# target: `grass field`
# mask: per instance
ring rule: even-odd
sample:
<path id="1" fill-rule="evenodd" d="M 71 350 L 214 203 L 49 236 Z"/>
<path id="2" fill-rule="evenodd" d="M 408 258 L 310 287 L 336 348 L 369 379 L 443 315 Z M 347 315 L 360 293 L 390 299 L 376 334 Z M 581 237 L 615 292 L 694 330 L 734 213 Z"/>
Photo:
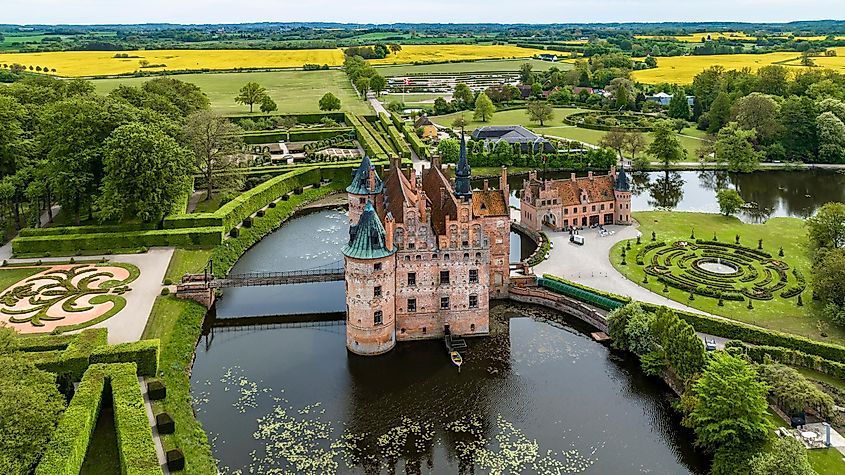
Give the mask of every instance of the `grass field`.
<path id="1" fill-rule="evenodd" d="M 724 55 L 661 57 L 657 58 L 657 68 L 632 72 L 632 77 L 637 81 L 650 84 L 667 83 L 687 84 L 691 83 L 695 75 L 711 66 L 720 65 L 727 69 L 735 69 L 750 68 L 753 72 L 764 66 L 775 64 L 781 64 L 798 68 L 804 68 L 800 63 L 800 54 L 795 52 L 778 52 L 763 54 L 742 54 Z M 841 70 L 845 67 L 845 48 L 833 48 L 839 55 L 831 57 L 812 57 L 818 67 Z"/>
<path id="2" fill-rule="evenodd" d="M 517 72 L 522 64 L 528 63 L 532 65 L 534 71 L 544 71 L 554 66 L 566 71 L 572 67 L 572 62 L 551 62 L 528 58 L 524 59 L 485 60 L 451 63 L 445 63 L 418 65 L 407 64 L 399 65 L 386 65 L 377 66 L 378 72 L 384 76 L 442 73 L 470 73 L 493 72 Z"/>
<path id="3" fill-rule="evenodd" d="M 169 279 L 174 283 L 180 282 L 183 276 L 188 273 L 198 273 L 204 269 L 211 255 L 212 249 L 180 249 L 175 250 L 165 274 L 165 279 Z"/>
<path id="4" fill-rule="evenodd" d="M 25 278 L 40 272 L 44 268 L 13 268 L 9 269 L 0 269 L 0 290 L 4 290 L 12 285 Z"/>
<path id="5" fill-rule="evenodd" d="M 0 53 L 0 63 L 39 66 L 57 70 L 55 74 L 68 77 L 85 77 L 127 74 L 142 70 L 140 61 L 146 61 L 151 67 L 143 68 L 144 71 L 157 72 L 168 70 L 226 70 L 242 68 L 298 68 L 307 63 L 341 66 L 345 57 L 341 49 L 263 50 L 219 50 L 159 50 L 121 51 L 129 58 L 116 58 L 114 51 L 76 51 L 29 53 Z M 427 61 L 443 61 L 511 58 L 526 58 L 545 51 L 505 45 L 405 45 L 400 52 L 378 60 L 371 60 L 372 64 L 397 64 Z"/>
<path id="6" fill-rule="evenodd" d="M 784 248 L 785 255 L 784 259 L 791 267 L 799 269 L 805 276 L 811 276 L 810 261 L 807 251 L 806 229 L 803 220 L 796 218 L 771 218 L 764 224 L 747 224 L 734 217 L 727 217 L 717 214 L 649 211 L 645 212 L 636 212 L 632 215 L 639 222 L 642 235 L 648 237 L 643 240 L 642 246 L 649 244 L 651 232 L 655 230 L 658 240 L 669 242 L 680 240 L 689 240 L 692 228 L 699 239 L 710 239 L 715 232 L 722 242 L 732 242 L 736 234 L 740 235 L 743 244 L 755 247 L 758 239 L 762 238 L 764 250 L 776 255 L 780 246 Z M 832 325 L 819 325 L 819 319 L 815 314 L 818 306 L 810 297 L 810 289 L 804 291 L 804 307 L 798 307 L 795 299 L 783 299 L 778 296 L 769 301 L 754 301 L 754 309 L 746 309 L 746 302 L 725 301 L 722 307 L 717 306 L 717 299 L 699 296 L 692 301 L 687 300 L 689 293 L 670 287 L 668 293 L 662 293 L 663 285 L 652 277 L 647 284 L 641 283 L 645 274 L 643 267 L 635 264 L 633 258 L 640 246 L 633 243 L 628 259 L 628 265 L 621 265 L 621 249 L 626 243 L 620 242 L 611 249 L 610 259 L 615 268 L 634 282 L 654 292 L 703 311 L 771 329 L 804 336 L 818 340 L 841 344 L 845 343 L 845 331 Z M 821 332 L 825 332 L 830 336 L 822 337 Z"/>
<path id="7" fill-rule="evenodd" d="M 344 73 L 338 69 L 327 71 L 295 71 L 193 74 L 175 75 L 174 78 L 197 85 L 206 93 L 211 101 L 212 108 L 223 113 L 248 113 L 248 107 L 234 102 L 234 98 L 242 86 L 248 82 L 256 82 L 265 87 L 270 95 L 276 102 L 280 111 L 289 113 L 317 111 L 319 98 L 326 92 L 331 92 L 340 98 L 343 110 L 355 113 L 373 113 L 368 103 L 359 99 L 352 88 Z M 121 84 L 139 85 L 150 78 L 117 78 L 92 80 L 98 92 L 107 93 Z"/>
<path id="8" fill-rule="evenodd" d="M 552 121 L 548 121 L 544 127 L 540 127 L 537 123 L 530 121 L 524 109 L 509 110 L 495 113 L 491 121 L 484 123 L 472 120 L 472 111 L 467 111 L 462 114 L 470 121 L 467 131 L 486 125 L 522 125 L 539 134 L 580 141 L 595 145 L 603 138 L 607 132 L 567 125 L 562 125 L 562 119 L 569 115 L 588 110 L 577 108 L 555 108 L 555 114 Z M 679 137 L 681 144 L 687 152 L 689 160 L 694 161 L 696 157 L 696 152 L 702 144 L 701 136 L 704 134 L 693 128 L 688 128 Z M 440 125 L 451 126 L 452 121 L 461 113 L 454 113 L 449 115 L 431 117 L 431 120 Z"/>

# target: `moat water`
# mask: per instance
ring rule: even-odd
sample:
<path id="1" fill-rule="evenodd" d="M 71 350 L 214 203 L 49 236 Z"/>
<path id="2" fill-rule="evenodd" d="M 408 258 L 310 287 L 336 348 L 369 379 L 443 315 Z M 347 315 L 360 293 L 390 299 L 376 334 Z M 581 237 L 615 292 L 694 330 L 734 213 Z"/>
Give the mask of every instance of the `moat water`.
<path id="1" fill-rule="evenodd" d="M 751 223 L 765 222 L 768 218 L 783 216 L 805 218 L 813 215 L 818 208 L 828 202 L 845 202 L 845 172 L 818 169 L 797 171 L 769 171 L 743 174 L 720 171 L 636 172 L 631 174 L 632 192 L 632 207 L 633 211 L 656 210 L 670 210 L 717 213 L 719 209 L 715 196 L 716 190 L 727 187 L 736 189 L 746 202 L 757 205 L 740 211 L 738 218 Z M 520 202 L 516 197 L 516 191 L 522 188 L 524 177 L 513 177 L 508 181 L 512 192 L 511 205 L 518 207 Z M 569 173 L 550 173 L 546 176 L 550 178 L 569 178 Z"/>
<path id="2" fill-rule="evenodd" d="M 448 358 L 442 341 L 404 343 L 382 357 L 358 357 L 346 353 L 343 321 L 211 329 L 198 345 L 191 382 L 196 407 L 224 473 L 481 473 L 705 474 L 710 461 L 693 448 L 693 434 L 679 425 L 679 417 L 671 407 L 671 393 L 660 380 L 644 376 L 634 359 L 610 350 L 589 337 L 590 328 L 571 317 L 537 307 L 500 302 L 491 306 L 491 337 L 470 339 L 460 374 Z M 245 254 L 232 272 L 310 268 L 337 262 L 348 231 L 344 211 L 324 210 L 293 219 Z M 343 282 L 227 290 L 217 305 L 217 319 L 257 315 L 336 312 L 344 309 Z M 531 245 L 513 247 L 514 256 L 530 252 Z"/>

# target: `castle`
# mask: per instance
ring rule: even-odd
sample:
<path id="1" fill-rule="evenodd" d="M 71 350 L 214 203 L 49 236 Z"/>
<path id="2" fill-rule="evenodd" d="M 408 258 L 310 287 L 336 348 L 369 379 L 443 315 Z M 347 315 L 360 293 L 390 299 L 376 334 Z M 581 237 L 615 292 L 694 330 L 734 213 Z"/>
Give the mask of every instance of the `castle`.
<path id="1" fill-rule="evenodd" d="M 538 179 L 536 170 L 529 173 L 529 179 L 524 182 L 521 199 L 520 214 L 520 223 L 539 232 L 544 225 L 558 231 L 565 231 L 575 228 L 596 225 L 621 224 L 631 224 L 631 188 L 629 178 L 623 166 L 618 173 L 614 166 L 608 175 L 595 176 L 590 171 L 586 177 L 577 177 L 573 172 L 569 179 L 550 180 Z"/>
<path id="2" fill-rule="evenodd" d="M 446 334 L 465 336 L 485 335 L 489 333 L 489 298 L 506 296 L 509 282 L 510 221 L 507 169 L 503 167 L 497 190 L 489 189 L 486 180 L 482 189 L 473 191 L 470 185 L 471 171 L 467 160 L 465 143 L 462 139 L 454 184 L 443 174 L 438 157 L 418 176 L 413 168 L 402 170 L 398 160 L 392 161 L 383 182 L 367 156 L 363 159 L 347 189 L 350 224 L 349 242 L 344 248 L 347 318 L 347 350 L 360 355 L 378 355 L 391 350 L 398 341 L 441 338 Z"/>

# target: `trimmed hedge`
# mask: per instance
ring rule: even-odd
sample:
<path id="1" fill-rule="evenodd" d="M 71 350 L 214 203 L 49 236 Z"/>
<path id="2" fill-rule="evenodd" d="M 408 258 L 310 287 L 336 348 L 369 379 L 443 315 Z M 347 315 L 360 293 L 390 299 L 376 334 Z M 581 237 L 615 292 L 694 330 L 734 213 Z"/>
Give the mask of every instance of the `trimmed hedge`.
<path id="1" fill-rule="evenodd" d="M 107 346 L 107 329 L 103 328 L 86 329 L 75 335 L 64 350 L 59 353 L 52 353 L 48 356 L 35 362 L 36 366 L 40 369 L 57 374 L 67 373 L 76 381 L 80 380 L 88 367 L 90 354 L 97 348 Z M 34 337 L 35 338 L 55 338 L 52 336 Z"/>
<path id="2" fill-rule="evenodd" d="M 587 292 L 625 304 L 632 302 L 632 298 L 596 289 L 550 274 L 543 274 L 543 278 L 546 279 L 560 282 Z"/>
<path id="3" fill-rule="evenodd" d="M 251 145 L 255 144 L 272 143 L 283 141 L 297 141 L 304 142 L 324 140 L 338 135 L 347 134 L 354 129 L 351 127 L 327 127 L 325 128 L 298 128 L 291 129 L 289 134 L 282 130 L 244 132 L 243 137 L 244 143 Z"/>
<path id="4" fill-rule="evenodd" d="M 388 160 L 388 155 L 381 148 L 376 140 L 364 126 L 361 119 L 350 113 L 346 113 L 346 123 L 350 125 L 355 129 L 358 142 L 360 143 L 365 152 L 369 155 L 371 159 L 378 160 Z"/>
<path id="5" fill-rule="evenodd" d="M 323 118 L 329 118 L 339 123 L 345 121 L 344 113 L 340 112 L 315 112 L 313 113 L 302 113 L 294 114 L 282 113 L 260 114 L 238 114 L 226 116 L 228 119 L 237 124 L 242 120 L 247 119 L 251 120 L 285 116 L 286 117 L 294 117 L 298 123 L 305 124 L 316 124 L 321 122 Z"/>
<path id="6" fill-rule="evenodd" d="M 183 214 L 166 217 L 163 221 L 163 229 L 173 229 L 222 226 L 223 222 L 222 217 L 213 213 L 192 213 L 190 214 Z"/>
<path id="7" fill-rule="evenodd" d="M 132 232 L 152 230 L 158 229 L 158 223 L 135 223 L 131 224 L 111 225 L 62 226 L 57 226 L 42 228 L 24 228 L 20 230 L 19 236 L 24 237 L 84 234 L 112 233 L 125 232 Z"/>
<path id="8" fill-rule="evenodd" d="M 70 252 L 88 249 L 93 250 L 130 248 L 162 246 L 213 246 L 222 242 L 222 233 L 220 228 L 212 227 L 200 227 L 196 228 L 171 229 L 115 233 L 102 233 L 58 235 L 19 237 L 12 241 L 13 253 Z"/>
<path id="9" fill-rule="evenodd" d="M 114 410 L 114 421 L 117 435 L 122 475 L 150 475 L 162 473 L 159 463 L 142 395 L 136 374 L 138 370 L 134 363 L 119 363 L 121 364 L 95 365 L 90 367 L 96 371 L 103 367 L 110 377 Z"/>
<path id="10" fill-rule="evenodd" d="M 749 357 L 755 362 L 762 363 L 765 356 L 769 356 L 773 360 L 780 363 L 788 365 L 806 368 L 826 374 L 839 379 L 845 379 L 845 364 L 802 352 L 797 350 L 786 348 L 770 346 L 750 346 L 740 342 L 731 346 L 741 346 Z"/>
<path id="11" fill-rule="evenodd" d="M 89 359 L 90 364 L 107 363 L 125 363 L 132 362 L 137 365 L 137 375 L 152 377 L 156 376 L 158 369 L 160 343 L 158 339 L 136 341 L 135 342 L 118 344 L 96 348 L 91 354 Z"/>

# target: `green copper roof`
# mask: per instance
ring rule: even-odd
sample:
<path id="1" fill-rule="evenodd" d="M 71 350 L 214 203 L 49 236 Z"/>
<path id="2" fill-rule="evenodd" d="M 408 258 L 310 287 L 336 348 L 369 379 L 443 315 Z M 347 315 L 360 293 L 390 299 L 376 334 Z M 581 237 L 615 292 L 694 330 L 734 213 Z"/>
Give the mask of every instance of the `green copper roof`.
<path id="1" fill-rule="evenodd" d="M 363 195 L 378 194 L 383 191 L 383 183 L 372 164 L 368 156 L 365 155 L 358 169 L 354 172 L 351 184 L 347 187 L 346 191 L 352 194 Z M 370 191 L 370 176 L 371 172 L 375 178 L 375 190 Z"/>
<path id="2" fill-rule="evenodd" d="M 378 259 L 392 255 L 396 249 L 387 249 L 385 243 L 386 233 L 371 203 L 368 201 L 360 218 L 358 224 L 351 227 L 349 241 L 342 251 L 347 257 L 362 259 Z"/>

